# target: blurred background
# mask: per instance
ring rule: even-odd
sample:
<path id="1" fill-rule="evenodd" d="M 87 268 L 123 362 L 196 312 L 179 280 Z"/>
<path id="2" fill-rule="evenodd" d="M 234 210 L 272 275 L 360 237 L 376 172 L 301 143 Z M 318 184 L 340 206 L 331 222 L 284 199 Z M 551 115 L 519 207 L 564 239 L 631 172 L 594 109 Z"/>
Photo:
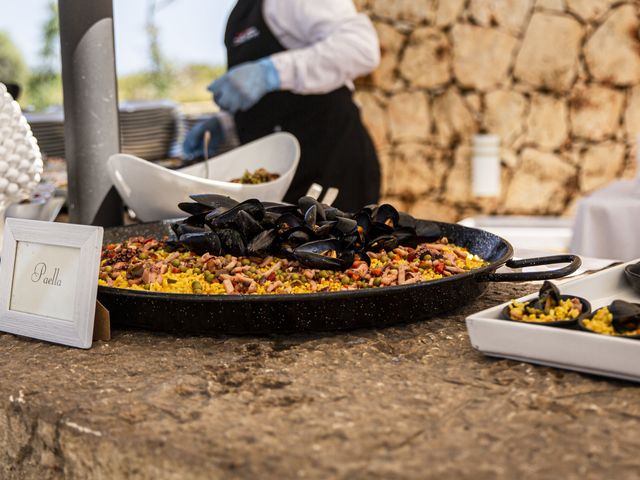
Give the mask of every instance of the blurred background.
<path id="1" fill-rule="evenodd" d="M 383 170 L 383 199 L 419 217 L 454 221 L 485 214 L 573 217 L 578 200 L 617 179 L 634 177 L 636 170 L 636 138 L 640 130 L 640 48 L 638 3 L 607 0 L 356 0 L 357 7 L 372 18 L 381 39 L 382 64 L 374 74 L 358 81 L 356 96 L 379 151 Z M 174 123 L 160 132 L 176 146 L 176 138 L 198 118 L 216 110 L 205 87 L 225 70 L 223 29 L 234 0 L 154 0 L 138 1 L 114 0 L 116 48 L 120 102 L 134 102 L 121 108 L 132 115 L 123 131 L 124 149 L 141 155 L 152 150 L 137 139 L 144 134 L 145 119 L 169 109 Z M 4 4 L 0 24 L 0 79 L 22 84 L 21 108 L 34 114 L 30 120 L 37 136 L 40 121 L 42 138 L 55 137 L 51 123 L 62 119 L 36 116 L 35 112 L 60 113 L 61 93 L 56 1 L 24 0 Z M 473 137 L 484 132 L 499 136 L 499 189 L 492 195 L 479 195 L 473 188 Z M 180 153 L 168 147 L 146 159 L 160 161 Z M 49 157 L 62 157 L 51 141 Z M 141 103 L 160 100 L 170 103 Z"/>

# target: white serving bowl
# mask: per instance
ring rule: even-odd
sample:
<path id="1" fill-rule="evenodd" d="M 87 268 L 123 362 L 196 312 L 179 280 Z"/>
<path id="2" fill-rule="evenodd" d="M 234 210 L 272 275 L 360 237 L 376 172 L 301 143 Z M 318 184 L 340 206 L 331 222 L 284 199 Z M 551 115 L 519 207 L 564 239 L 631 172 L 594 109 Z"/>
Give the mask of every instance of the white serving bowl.
<path id="1" fill-rule="evenodd" d="M 300 147 L 296 138 L 288 133 L 281 132 L 272 134 L 208 160 L 209 178 L 206 177 L 206 168 L 204 162 L 177 170 L 170 170 L 134 156 L 126 154 L 115 154 L 108 159 L 108 170 L 112 181 L 126 205 L 132 209 L 141 221 L 147 222 L 180 217 L 187 215 L 177 208 L 178 203 L 188 201 L 191 194 L 212 193 L 227 195 L 239 201 L 255 198 L 264 201 L 281 201 L 289 187 L 298 165 L 300 156 Z M 255 185 L 231 184 L 230 179 L 241 177 L 245 170 L 254 171 L 259 168 L 265 168 L 270 172 L 280 174 L 279 178 L 271 182 Z"/>

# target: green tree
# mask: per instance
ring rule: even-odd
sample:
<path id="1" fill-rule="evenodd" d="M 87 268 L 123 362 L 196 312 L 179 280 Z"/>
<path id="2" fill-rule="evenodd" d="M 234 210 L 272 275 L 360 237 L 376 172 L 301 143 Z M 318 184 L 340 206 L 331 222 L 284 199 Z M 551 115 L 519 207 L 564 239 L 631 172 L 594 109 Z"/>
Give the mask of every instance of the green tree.
<path id="1" fill-rule="evenodd" d="M 149 42 L 149 51 L 152 67 L 149 77 L 150 82 L 156 91 L 157 97 L 166 97 L 172 86 L 175 80 L 175 74 L 173 66 L 164 55 L 161 49 L 159 37 L 159 29 L 156 23 L 156 13 L 174 2 L 174 0 L 148 0 L 147 8 L 146 31 Z"/>
<path id="2" fill-rule="evenodd" d="M 62 95 L 61 81 L 59 72 L 60 66 L 60 57 L 58 48 L 59 44 L 59 30 L 58 7 L 57 1 L 50 0 L 47 6 L 48 10 L 47 18 L 42 27 L 42 47 L 40 51 L 40 64 L 32 73 L 29 79 L 27 92 L 29 103 L 34 106 L 36 110 L 41 110 L 49 106 L 53 103 L 61 103 Z"/>
<path id="3" fill-rule="evenodd" d="M 28 71 L 22 55 L 7 33 L 0 31 L 0 82 L 3 82 L 23 84 L 28 76 Z"/>

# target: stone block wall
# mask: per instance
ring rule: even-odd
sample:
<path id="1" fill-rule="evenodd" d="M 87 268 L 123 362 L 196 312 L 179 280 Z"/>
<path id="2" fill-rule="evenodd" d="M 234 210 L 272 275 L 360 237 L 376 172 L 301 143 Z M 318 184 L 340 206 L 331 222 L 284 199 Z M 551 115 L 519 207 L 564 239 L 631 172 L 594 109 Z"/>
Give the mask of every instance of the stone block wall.
<path id="1" fill-rule="evenodd" d="M 480 213 L 513 214 L 570 214 L 580 197 L 619 177 L 632 177 L 635 173 L 635 140 L 640 130 L 640 2 L 605 0 L 356 0 L 358 8 L 370 15 L 380 36 L 382 51 L 381 67 L 369 77 L 359 81 L 356 95 L 379 152 L 383 170 L 383 198 L 418 216 L 449 220 Z M 502 192 L 499 198 L 482 199 L 472 196 L 470 174 L 472 135 L 479 132 L 497 133 L 502 139 Z"/>

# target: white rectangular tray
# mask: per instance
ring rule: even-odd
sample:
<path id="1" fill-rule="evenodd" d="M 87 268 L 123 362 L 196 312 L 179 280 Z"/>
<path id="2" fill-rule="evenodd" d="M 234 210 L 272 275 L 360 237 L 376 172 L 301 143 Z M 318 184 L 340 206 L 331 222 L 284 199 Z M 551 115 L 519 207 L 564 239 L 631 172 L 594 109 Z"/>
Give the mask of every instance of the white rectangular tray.
<path id="1" fill-rule="evenodd" d="M 532 363 L 640 382 L 640 340 L 599 335 L 586 332 L 539 325 L 533 325 L 500 319 L 500 312 L 507 303 L 477 313 L 467 317 L 466 324 L 473 347 L 488 356 L 507 358 Z M 566 282 L 559 285 L 562 294 L 569 294 L 586 298 L 591 304 L 594 311 L 598 308 L 609 305 L 615 298 L 640 303 L 640 295 L 634 292 L 624 277 L 624 269 L 626 265 L 639 262 L 634 261 L 598 272 L 586 277 Z M 518 299 L 526 301 L 536 297 L 537 293 Z"/>

